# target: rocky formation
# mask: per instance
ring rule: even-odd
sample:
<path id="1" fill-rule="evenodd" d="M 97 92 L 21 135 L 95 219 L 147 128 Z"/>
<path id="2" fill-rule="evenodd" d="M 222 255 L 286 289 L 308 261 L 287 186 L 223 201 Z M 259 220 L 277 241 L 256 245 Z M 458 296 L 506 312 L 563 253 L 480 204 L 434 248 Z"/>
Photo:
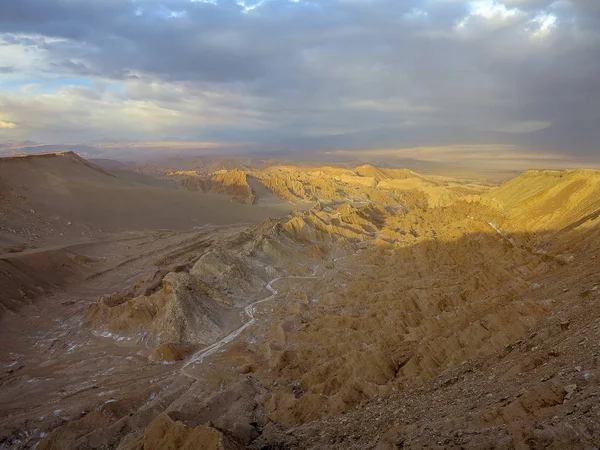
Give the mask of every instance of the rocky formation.
<path id="1" fill-rule="evenodd" d="M 153 395 L 134 396 L 123 389 L 118 393 L 137 405 L 128 416 L 95 416 L 95 410 L 59 426 L 40 445 L 55 449 L 73 442 L 76 448 L 236 448 L 344 448 L 592 448 L 600 438 L 598 360 L 600 278 L 596 269 L 600 238 L 597 172 L 529 172 L 497 189 L 421 176 L 416 173 L 363 166 L 353 170 L 333 168 L 309 169 L 278 166 L 251 175 L 286 200 L 313 202 L 314 207 L 246 230 L 204 250 L 186 264 L 166 269 L 134 290 L 105 297 L 87 310 L 87 326 L 155 361 L 174 363 L 150 384 Z M 87 419 L 99 427 L 96 433 L 81 424 Z"/>
<path id="2" fill-rule="evenodd" d="M 200 348 L 220 339 L 247 319 L 239 309 L 266 296 L 265 286 L 273 277 L 289 274 L 302 274 L 307 271 L 300 257 L 296 264 L 289 262 L 284 270 L 273 267 L 282 267 L 284 259 L 291 258 L 298 249 L 296 243 L 280 235 L 284 230 L 278 222 L 268 221 L 249 232 L 236 236 L 223 246 L 215 247 L 205 252 L 191 264 L 178 266 L 156 272 L 154 276 L 140 282 L 132 289 L 104 296 L 96 303 L 87 309 L 85 320 L 86 325 L 102 336 L 126 342 L 131 342 L 153 349 L 151 360 L 180 360 L 182 355 L 190 355 L 190 349 Z"/>
<path id="3" fill-rule="evenodd" d="M 244 447 L 234 439 L 227 436 L 221 431 L 206 425 L 202 425 L 192 428 L 186 425 L 181 421 L 172 419 L 168 414 L 163 413 L 159 415 L 148 427 L 141 436 L 124 443 L 119 447 L 123 450 L 157 450 L 170 449 L 193 450 L 240 450 Z"/>
<path id="4" fill-rule="evenodd" d="M 163 278 L 160 290 L 148 296 L 140 296 L 116 305 L 111 297 L 102 298 L 97 305 L 92 306 L 88 311 L 86 317 L 86 324 L 101 333 L 118 339 L 131 340 L 151 347 L 167 343 L 180 344 L 206 345 L 218 339 L 226 331 L 239 323 L 238 313 L 232 308 L 232 300 L 225 297 L 189 274 L 184 272 L 177 273 L 171 272 Z"/>
<path id="5" fill-rule="evenodd" d="M 242 203 L 253 204 L 257 201 L 257 197 L 248 183 L 246 173 L 237 169 L 231 170 L 220 170 L 207 175 L 201 175 L 194 171 L 175 171 L 169 172 L 168 176 L 180 177 L 182 185 L 186 188 L 192 191 L 201 191 L 207 193 L 212 193 L 232 196 L 232 200 Z"/>
<path id="6" fill-rule="evenodd" d="M 503 205 L 510 216 L 511 229 L 518 231 L 532 232 L 543 231 L 572 230 L 585 224 L 589 225 L 600 216 L 600 171 L 587 169 L 572 171 L 528 171 L 515 179 L 488 193 L 487 197 L 495 199 Z"/>
<path id="7" fill-rule="evenodd" d="M 163 183 L 148 183 L 143 180 L 116 176 L 70 152 L 0 157 L 0 315 L 17 312 L 21 305 L 77 282 L 81 282 L 93 272 L 96 260 L 79 253 L 78 245 L 131 238 L 135 235 L 159 229 L 188 230 L 209 224 L 228 225 L 235 223 L 258 223 L 271 216 L 281 216 L 296 208 L 281 201 L 258 205 L 233 204 L 224 196 L 195 193 Z M 246 174 L 235 171 L 215 174 L 215 190 L 228 192 L 250 201 L 254 194 L 246 181 Z M 184 245 L 179 251 L 185 253 L 193 250 Z"/>
<path id="8" fill-rule="evenodd" d="M 425 197 L 430 207 L 446 206 L 469 194 L 480 194 L 488 188 L 480 185 L 462 184 L 452 181 L 445 181 L 423 176 L 409 170 L 381 169 L 366 165 L 352 170 L 328 167 L 313 169 L 285 166 L 274 166 L 255 174 L 267 187 L 281 197 L 291 201 L 348 202 L 365 200 L 386 205 L 393 205 L 400 202 L 400 197 L 412 192 Z"/>
<path id="9" fill-rule="evenodd" d="M 258 223 L 270 216 L 284 215 L 292 209 L 282 203 L 269 205 L 231 204 L 228 197 L 190 192 L 169 183 L 151 183 L 136 177 L 124 176 L 122 172 L 116 176 L 70 152 L 0 157 L 0 254 L 45 246 L 65 245 L 83 241 L 103 239 L 110 233 L 163 229 L 186 230 L 207 224 Z M 253 203 L 253 193 L 246 180 L 246 174 L 240 171 L 215 173 L 212 188 L 215 192 L 238 196 L 242 203 Z"/>

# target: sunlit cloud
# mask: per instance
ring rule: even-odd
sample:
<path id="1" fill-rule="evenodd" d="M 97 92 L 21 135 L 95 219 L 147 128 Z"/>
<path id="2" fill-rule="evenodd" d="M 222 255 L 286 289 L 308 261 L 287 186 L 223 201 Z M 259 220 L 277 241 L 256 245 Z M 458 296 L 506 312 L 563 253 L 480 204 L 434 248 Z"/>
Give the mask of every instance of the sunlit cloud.
<path id="1" fill-rule="evenodd" d="M 469 13 L 458 22 L 456 28 L 459 31 L 469 30 L 471 28 L 497 29 L 508 27 L 524 17 L 526 15 L 517 7 L 512 8 L 508 7 L 500 1 L 496 0 L 476 0 L 469 3 Z"/>
<path id="2" fill-rule="evenodd" d="M 533 18 L 531 22 L 534 26 L 534 30 L 533 33 L 537 35 L 544 35 L 550 33 L 557 25 L 557 17 L 551 14 L 543 13 Z"/>
<path id="3" fill-rule="evenodd" d="M 472 2 L 470 7 L 471 11 L 471 15 L 483 17 L 487 19 L 506 19 L 518 15 L 521 11 L 517 8 L 509 8 L 503 3 L 497 0 L 477 0 Z"/>
<path id="4" fill-rule="evenodd" d="M 16 128 L 16 124 L 9 122 L 1 121 L 0 119 L 0 129 L 12 129 Z"/>

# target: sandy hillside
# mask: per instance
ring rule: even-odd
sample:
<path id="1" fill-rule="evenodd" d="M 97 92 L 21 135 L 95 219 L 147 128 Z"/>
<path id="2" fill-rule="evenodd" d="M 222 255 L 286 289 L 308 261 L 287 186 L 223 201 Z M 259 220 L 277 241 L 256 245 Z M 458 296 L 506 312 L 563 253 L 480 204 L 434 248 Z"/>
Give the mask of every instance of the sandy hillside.
<path id="1" fill-rule="evenodd" d="M 21 305 L 16 314 L 24 320 L 7 322 L 14 343 L 0 348 L 6 372 L 2 378 L 0 444 L 16 448 L 60 449 L 239 448 L 268 449 L 525 448 L 595 448 L 600 438 L 598 324 L 600 228 L 597 200 L 598 171 L 530 171 L 499 187 L 370 166 L 356 168 L 273 166 L 263 170 L 178 174 L 179 183 L 189 177 L 205 191 L 226 190 L 233 195 L 273 195 L 297 204 L 311 203 L 314 207 L 251 226 L 210 227 L 186 232 L 138 233 L 127 240 L 70 247 L 80 277 Z"/>
<path id="2" fill-rule="evenodd" d="M 66 153 L 0 158 L 0 187 L 2 194 L 2 212 L 4 216 L 0 232 L 7 243 L 17 235 L 29 240 L 67 232 L 66 226 L 77 226 L 79 234 L 100 229 L 110 232 L 125 230 L 142 230 L 164 228 L 182 230 L 207 224 L 226 224 L 244 222 L 257 222 L 273 215 L 281 215 L 283 210 L 275 207 L 255 208 L 231 203 L 229 198 L 221 196 L 201 195 L 159 184 L 155 185 L 126 177 L 118 177 L 85 161 L 74 154 Z M 46 219 L 49 223 L 37 223 Z"/>
<path id="3" fill-rule="evenodd" d="M 92 262 L 71 249 L 76 244 L 119 239 L 128 233 L 150 232 L 161 229 L 183 231 L 212 224 L 222 226 L 244 223 L 257 223 L 269 217 L 279 217 L 298 207 L 280 201 L 266 205 L 243 205 L 233 201 L 231 196 L 192 192 L 179 186 L 174 182 L 116 168 L 110 172 L 86 161 L 73 153 L 67 152 L 0 158 L 0 287 L 0 305 L 13 311 L 19 305 L 77 278 Z"/>

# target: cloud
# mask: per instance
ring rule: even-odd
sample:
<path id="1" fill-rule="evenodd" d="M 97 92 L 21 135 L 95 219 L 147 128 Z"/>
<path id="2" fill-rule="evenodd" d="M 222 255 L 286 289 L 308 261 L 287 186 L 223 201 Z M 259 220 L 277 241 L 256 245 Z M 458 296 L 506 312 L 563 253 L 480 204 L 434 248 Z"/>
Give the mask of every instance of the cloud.
<path id="1" fill-rule="evenodd" d="M 16 126 L 15 124 L 10 122 L 0 121 L 0 129 L 11 129 L 16 128 Z"/>
<path id="2" fill-rule="evenodd" d="M 244 0 L 161 0 L 21 0 L 10 5 L 0 2 L 0 59 L 5 70 L 0 70 L 0 106 L 29 138 L 50 141 L 66 139 L 82 140 L 113 136 L 150 139 L 168 135 L 206 139 L 247 140 L 305 147 L 370 147 L 420 145 L 506 144 L 525 147 L 531 151 L 599 155 L 594 126 L 600 122 L 600 44 L 600 4 L 595 0 L 485 0 L 463 1 L 437 0 Z"/>

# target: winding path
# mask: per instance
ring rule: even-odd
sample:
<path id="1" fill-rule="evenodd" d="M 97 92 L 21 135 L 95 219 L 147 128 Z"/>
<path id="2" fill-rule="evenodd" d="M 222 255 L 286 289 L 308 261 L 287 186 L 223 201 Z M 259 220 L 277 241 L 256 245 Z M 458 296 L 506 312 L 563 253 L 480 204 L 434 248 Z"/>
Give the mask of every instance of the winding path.
<path id="1" fill-rule="evenodd" d="M 271 295 L 265 298 L 252 303 L 244 308 L 244 311 L 250 319 L 240 327 L 229 334 L 220 340 L 201 350 L 195 354 L 186 362 L 182 368 L 183 369 L 193 364 L 201 363 L 205 357 L 209 356 L 221 348 L 234 340 L 246 329 L 254 324 L 256 320 L 254 316 L 255 308 L 256 305 L 273 300 L 277 296 L 278 291 L 272 287 L 273 283 L 282 279 L 315 279 L 320 278 L 315 276 L 287 276 L 285 277 L 278 277 L 272 280 L 266 285 L 266 289 L 270 291 Z"/>

